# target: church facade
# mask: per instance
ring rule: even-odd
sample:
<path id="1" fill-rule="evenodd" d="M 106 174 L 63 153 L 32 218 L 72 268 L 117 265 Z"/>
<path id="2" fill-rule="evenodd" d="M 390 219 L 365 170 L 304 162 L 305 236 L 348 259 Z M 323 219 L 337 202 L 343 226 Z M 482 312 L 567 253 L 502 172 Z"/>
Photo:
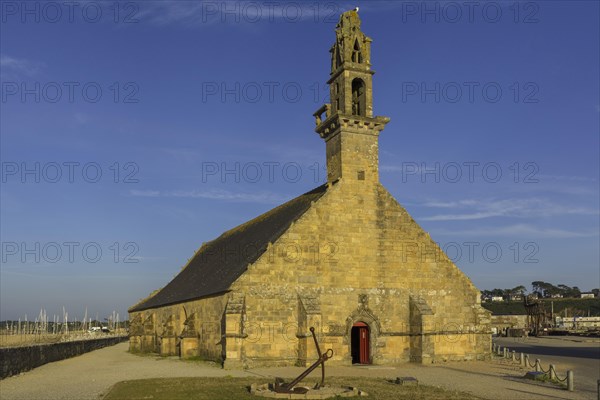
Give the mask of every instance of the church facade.
<path id="1" fill-rule="evenodd" d="M 490 313 L 480 306 L 480 292 L 379 182 L 378 165 L 378 138 L 390 118 L 373 115 L 371 40 L 361 30 L 358 12 L 350 11 L 342 14 L 336 29 L 336 39 L 331 51 L 330 102 L 315 112 L 316 131 L 326 143 L 327 183 L 227 232 L 202 246 L 181 272 L 163 288 L 130 308 L 130 351 L 206 358 L 220 362 L 227 368 L 247 368 L 266 365 L 310 365 L 317 357 L 309 328 L 314 326 L 322 349 L 333 349 L 332 364 L 381 364 L 405 362 L 431 363 L 441 361 L 486 359 L 491 351 Z"/>

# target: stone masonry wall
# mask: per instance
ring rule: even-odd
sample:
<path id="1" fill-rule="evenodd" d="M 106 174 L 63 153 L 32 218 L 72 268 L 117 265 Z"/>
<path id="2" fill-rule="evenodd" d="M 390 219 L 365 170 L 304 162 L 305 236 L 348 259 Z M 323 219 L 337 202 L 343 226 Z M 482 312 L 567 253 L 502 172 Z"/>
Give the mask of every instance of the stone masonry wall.
<path id="1" fill-rule="evenodd" d="M 66 342 L 19 347 L 0 348 L 0 379 L 19 374 L 50 362 L 58 361 L 79 355 L 105 347 L 114 345 L 127 340 L 126 336 L 103 338 Z"/>
<path id="2" fill-rule="evenodd" d="M 175 346 L 174 355 L 180 355 L 184 357 L 197 357 L 220 362 L 223 358 L 224 348 L 222 340 L 222 332 L 223 316 L 228 296 L 220 295 L 203 299 L 138 312 L 130 313 L 130 321 L 140 315 L 144 321 L 153 314 L 155 322 L 152 334 L 155 335 L 160 345 L 162 341 L 168 340 L 170 346 Z M 195 337 L 189 337 L 182 350 L 179 336 L 184 330 L 187 317 L 195 318 L 194 325 Z M 130 351 L 150 351 L 147 349 L 136 348 L 135 345 L 139 340 L 133 336 L 130 340 Z M 163 344 L 163 355 L 169 355 L 164 353 L 165 347 Z M 190 338 L 192 342 L 191 346 L 185 346 L 190 343 Z M 170 323 L 170 330 L 166 329 Z"/>
<path id="3" fill-rule="evenodd" d="M 434 242 L 380 184 L 367 181 L 341 179 L 317 202 L 231 287 L 245 296 L 245 325 L 249 333 L 246 339 L 240 338 L 243 356 L 242 365 L 249 366 L 275 363 L 292 364 L 316 359 L 308 330 L 310 324 L 303 322 L 309 317 L 318 330 L 322 347 L 334 349 L 333 363 L 350 363 L 349 331 L 353 322 L 360 321 L 369 323 L 372 337 L 372 362 L 379 363 L 409 361 L 416 345 L 418 353 L 426 352 L 427 360 L 435 361 L 485 358 L 489 354 L 491 343 L 488 312 L 479 305 L 479 292 L 465 275 L 445 256 Z M 433 312 L 416 328 L 411 320 L 409 304 L 411 297 L 424 302 Z M 319 312 L 302 316 L 302 297 L 317 299 Z M 416 337 L 427 338 L 426 345 L 411 339 Z"/>
<path id="4" fill-rule="evenodd" d="M 226 368 L 251 367 L 265 365 L 308 365 L 317 358 L 308 327 L 314 326 L 322 349 L 333 348 L 334 356 L 330 363 L 351 364 L 350 331 L 353 323 L 360 321 L 369 325 L 371 341 L 370 348 L 371 361 L 376 364 L 413 361 L 426 363 L 453 360 L 481 359 L 488 356 L 491 349 L 490 314 L 479 305 L 479 292 L 465 275 L 453 264 L 429 236 L 378 182 L 376 175 L 368 174 L 365 180 L 342 178 L 274 243 L 231 287 L 232 293 L 131 314 L 129 318 L 147 322 L 130 339 L 130 350 L 135 351 L 153 351 L 165 355 L 195 356 L 223 362 Z"/>

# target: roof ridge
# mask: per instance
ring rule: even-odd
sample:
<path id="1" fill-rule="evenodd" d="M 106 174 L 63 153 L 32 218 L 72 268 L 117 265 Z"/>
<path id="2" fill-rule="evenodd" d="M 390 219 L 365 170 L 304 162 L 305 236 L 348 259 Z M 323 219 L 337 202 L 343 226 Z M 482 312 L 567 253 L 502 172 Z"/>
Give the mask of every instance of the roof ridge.
<path id="1" fill-rule="evenodd" d="M 212 242 L 212 241 L 227 237 L 227 236 L 237 232 L 245 227 L 250 226 L 260 220 L 268 217 L 279 211 L 293 202 L 304 196 L 316 193 L 320 190 L 327 189 L 327 184 L 324 184 L 293 198 L 263 213 L 224 232 L 219 236 L 211 241 L 207 242 L 207 244 Z"/>

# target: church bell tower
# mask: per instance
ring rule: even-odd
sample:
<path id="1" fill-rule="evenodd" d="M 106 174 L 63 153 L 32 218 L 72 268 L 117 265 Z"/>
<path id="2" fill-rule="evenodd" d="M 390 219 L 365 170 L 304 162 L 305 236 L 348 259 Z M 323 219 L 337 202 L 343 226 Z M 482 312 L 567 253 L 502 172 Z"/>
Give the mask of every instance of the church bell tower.
<path id="1" fill-rule="evenodd" d="M 316 120 L 316 131 L 326 142 L 327 174 L 330 185 L 341 179 L 346 182 L 353 181 L 378 182 L 378 136 L 390 119 L 387 117 L 373 116 L 372 71 L 370 61 L 372 40 L 363 33 L 360 28 L 361 22 L 356 9 L 342 14 L 336 28 L 336 40 L 331 49 L 331 70 L 329 83 L 331 103 L 324 105 L 314 113 Z"/>

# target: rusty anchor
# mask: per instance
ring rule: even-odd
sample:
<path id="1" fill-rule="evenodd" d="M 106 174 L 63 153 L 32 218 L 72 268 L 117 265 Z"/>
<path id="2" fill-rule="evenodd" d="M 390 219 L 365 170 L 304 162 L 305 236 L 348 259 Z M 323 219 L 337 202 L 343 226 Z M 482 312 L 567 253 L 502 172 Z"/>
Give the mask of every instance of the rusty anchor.
<path id="1" fill-rule="evenodd" d="M 295 388 L 296 385 L 309 375 L 312 371 L 321 366 L 321 382 L 315 385 L 314 389 L 318 389 L 324 386 L 325 376 L 325 362 L 333 357 L 333 350 L 329 349 L 324 353 L 321 352 L 315 333 L 314 327 L 310 327 L 310 331 L 312 335 L 316 348 L 319 357 L 317 361 L 314 363 L 295 379 L 288 384 L 284 384 L 281 380 L 277 380 L 273 391 L 280 393 L 298 393 L 300 394 L 305 393 L 309 390 L 305 388 Z"/>

